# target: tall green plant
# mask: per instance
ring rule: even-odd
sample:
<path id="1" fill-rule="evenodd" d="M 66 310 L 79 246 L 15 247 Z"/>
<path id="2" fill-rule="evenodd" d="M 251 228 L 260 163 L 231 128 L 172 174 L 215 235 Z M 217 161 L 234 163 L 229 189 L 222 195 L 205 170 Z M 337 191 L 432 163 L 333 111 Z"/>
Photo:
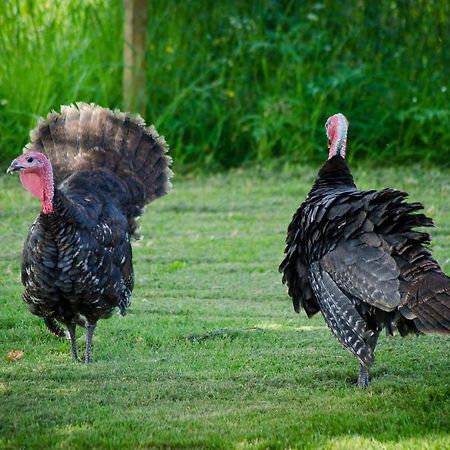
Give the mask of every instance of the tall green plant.
<path id="1" fill-rule="evenodd" d="M 286 0 L 242 0 L 169 2 L 152 0 L 150 8 L 146 116 L 166 136 L 179 167 L 229 167 L 250 160 L 262 160 L 276 157 L 298 162 L 319 162 L 325 156 L 323 124 L 328 115 L 341 110 L 351 121 L 351 160 L 372 160 L 389 163 L 422 161 L 447 165 L 450 158 L 448 76 L 449 59 L 447 18 L 450 14 L 450 3 L 436 0 L 397 0 L 374 2 L 360 0 L 345 3 L 333 0 L 299 2 Z M 121 107 L 122 47 L 122 13 L 120 1 L 92 0 L 88 2 L 6 0 L 0 19 L 0 64 L 0 150 L 4 159 L 17 153 L 36 117 L 61 104 L 78 100 L 93 101 L 109 107 Z"/>

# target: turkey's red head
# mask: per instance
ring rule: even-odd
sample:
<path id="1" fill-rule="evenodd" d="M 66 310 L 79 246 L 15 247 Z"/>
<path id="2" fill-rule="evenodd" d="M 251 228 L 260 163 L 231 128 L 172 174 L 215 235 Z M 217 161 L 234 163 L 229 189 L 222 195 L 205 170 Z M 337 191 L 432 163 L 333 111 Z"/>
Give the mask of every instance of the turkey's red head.
<path id="1" fill-rule="evenodd" d="M 53 171 L 49 160 L 44 154 L 33 151 L 28 151 L 12 161 L 7 171 L 8 173 L 19 172 L 20 179 L 24 187 L 33 195 L 41 199 L 43 213 L 46 214 L 53 212 L 53 197 L 54 193 L 53 178 Z"/>
<path id="2" fill-rule="evenodd" d="M 343 114 L 339 113 L 328 118 L 325 125 L 327 135 L 328 139 L 329 151 L 329 159 L 336 155 L 340 155 L 343 158 L 345 158 L 346 150 L 347 138 L 347 134 L 349 122 Z"/>

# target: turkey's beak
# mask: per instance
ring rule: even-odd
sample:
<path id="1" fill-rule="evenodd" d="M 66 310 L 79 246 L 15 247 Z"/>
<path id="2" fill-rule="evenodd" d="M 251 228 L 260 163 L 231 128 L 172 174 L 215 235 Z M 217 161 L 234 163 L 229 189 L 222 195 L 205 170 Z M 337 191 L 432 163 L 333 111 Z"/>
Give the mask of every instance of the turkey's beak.
<path id="1" fill-rule="evenodd" d="M 25 168 L 24 166 L 17 162 L 17 160 L 13 160 L 8 169 L 7 168 L 7 173 L 12 173 L 18 171 Z"/>

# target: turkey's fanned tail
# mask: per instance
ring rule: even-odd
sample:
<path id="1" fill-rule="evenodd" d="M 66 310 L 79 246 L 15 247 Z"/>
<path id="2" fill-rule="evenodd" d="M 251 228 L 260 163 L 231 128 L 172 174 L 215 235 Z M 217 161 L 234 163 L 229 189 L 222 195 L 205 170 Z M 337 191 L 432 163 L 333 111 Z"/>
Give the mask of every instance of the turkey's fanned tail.
<path id="1" fill-rule="evenodd" d="M 399 309 L 402 315 L 409 319 L 411 319 L 420 331 L 427 334 L 433 333 L 450 334 L 450 278 L 441 272 L 431 272 L 425 273 L 425 276 L 414 284 L 401 304 Z"/>
<path id="2" fill-rule="evenodd" d="M 70 337 L 69 333 L 58 325 L 58 324 L 54 319 L 49 317 L 44 317 L 44 322 L 47 327 L 49 331 L 57 337 L 62 338 L 69 339 Z"/>
<path id="3" fill-rule="evenodd" d="M 423 210 L 423 205 L 419 203 L 408 203 L 404 200 L 408 194 L 390 189 L 386 189 L 379 192 L 373 202 L 374 208 L 371 213 L 386 241 L 392 250 L 392 255 L 395 260 L 400 272 L 400 290 L 402 298 L 398 308 L 400 312 L 405 318 L 412 320 L 417 329 L 426 334 L 433 333 L 450 334 L 450 278 L 444 274 L 427 246 L 431 239 L 428 233 L 416 229 L 420 227 L 434 227 L 432 219 L 423 214 L 416 212 Z M 386 199 L 383 203 L 378 200 Z"/>
<path id="4" fill-rule="evenodd" d="M 108 169 L 124 182 L 131 195 L 131 202 L 139 208 L 153 200 L 166 194 L 171 188 L 170 180 L 172 173 L 170 167 L 171 159 L 167 154 L 168 148 L 163 137 L 159 136 L 154 127 L 146 127 L 143 119 L 137 115 L 133 117 L 128 113 L 113 111 L 93 104 L 78 103 L 61 107 L 61 112 L 50 112 L 45 120 L 41 119 L 36 128 L 30 132 L 31 142 L 25 147 L 24 151 L 32 150 L 45 153 L 52 163 L 55 178 L 57 185 L 73 173 L 79 171 Z"/>

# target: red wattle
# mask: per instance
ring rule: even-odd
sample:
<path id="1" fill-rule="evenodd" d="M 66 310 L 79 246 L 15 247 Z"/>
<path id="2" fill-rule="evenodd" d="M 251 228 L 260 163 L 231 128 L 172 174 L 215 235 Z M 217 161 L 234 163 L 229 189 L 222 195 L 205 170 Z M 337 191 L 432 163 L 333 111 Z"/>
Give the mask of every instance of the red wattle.
<path id="1" fill-rule="evenodd" d="M 35 173 L 29 172 L 21 172 L 19 176 L 22 184 L 25 188 L 27 190 L 33 195 L 37 197 L 41 198 L 43 194 L 43 188 L 40 176 Z"/>

